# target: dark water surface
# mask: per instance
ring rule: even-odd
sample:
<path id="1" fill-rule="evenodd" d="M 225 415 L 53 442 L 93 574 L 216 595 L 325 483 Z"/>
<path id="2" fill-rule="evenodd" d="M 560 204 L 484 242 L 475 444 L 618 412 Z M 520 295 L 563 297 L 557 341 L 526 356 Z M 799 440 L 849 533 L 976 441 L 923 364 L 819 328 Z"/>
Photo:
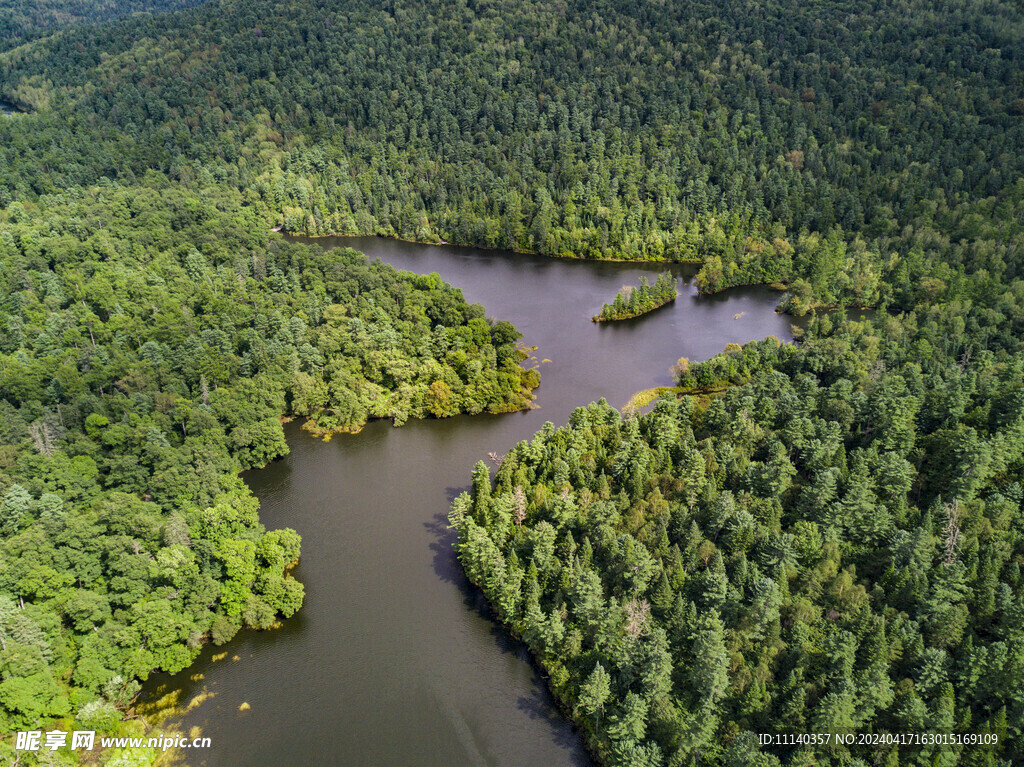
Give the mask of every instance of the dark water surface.
<path id="1" fill-rule="evenodd" d="M 395 430 L 388 422 L 373 422 L 362 432 L 321 443 L 291 423 L 286 429 L 291 455 L 244 477 L 261 501 L 261 517 L 267 528 L 294 527 L 303 537 L 302 559 L 294 574 L 305 584 L 307 596 L 301 612 L 277 631 L 244 632 L 224 648 L 207 648 L 196 664 L 169 681 L 189 698 L 205 689 L 215 696 L 187 715 L 182 728 L 199 725 L 213 746 L 187 763 L 237 767 L 311 765 L 446 767 L 473 765 L 558 767 L 590 764 L 579 739 L 555 708 L 542 680 L 521 647 L 505 638 L 463 576 L 454 557 L 445 518 L 451 498 L 468 485 L 472 465 L 492 451 L 501 454 L 549 421 L 562 425 L 574 408 L 603 396 L 618 408 L 637 390 L 672 383 L 668 368 L 679 356 L 705 360 L 727 345 L 771 335 L 791 339 L 790 319 L 773 313 L 780 294 L 763 288 L 737 289 L 716 297 L 698 297 L 688 284 L 674 303 L 636 320 L 597 325 L 589 320 L 620 288 L 666 267 L 561 260 L 464 248 L 423 246 L 374 238 L 316 239 L 321 246 L 352 246 L 402 269 L 423 273 L 435 271 L 496 318 L 511 320 L 536 349 L 542 377 L 535 410 L 518 414 L 415 421 Z M 684 278 L 693 270 L 676 265 L 672 270 Z M 167 676 L 150 681 L 148 690 L 168 681 Z M 228 657 L 213 663 L 212 656 L 226 650 Z"/>

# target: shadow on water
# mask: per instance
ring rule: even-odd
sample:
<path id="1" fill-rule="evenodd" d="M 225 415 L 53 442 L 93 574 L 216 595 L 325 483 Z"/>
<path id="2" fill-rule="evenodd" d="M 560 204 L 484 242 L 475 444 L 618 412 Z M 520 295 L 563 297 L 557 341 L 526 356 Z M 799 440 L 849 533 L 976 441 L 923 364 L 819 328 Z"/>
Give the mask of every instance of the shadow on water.
<path id="1" fill-rule="evenodd" d="M 465 485 L 461 486 L 445 487 L 445 493 L 449 506 L 453 503 L 456 498 L 460 496 L 464 492 L 470 492 L 471 488 L 471 485 Z"/>
<path id="2" fill-rule="evenodd" d="M 589 767 L 591 761 L 579 748 L 579 736 L 575 727 L 569 725 L 559 710 L 548 688 L 543 671 L 532 657 L 526 644 L 512 636 L 495 617 L 484 593 L 467 579 L 457 559 L 454 547 L 457 537 L 456 532 L 450 527 L 446 513 L 439 513 L 423 526 L 435 537 L 430 546 L 434 554 L 434 569 L 441 580 L 455 585 L 459 590 L 466 608 L 489 624 L 489 631 L 495 646 L 502 655 L 510 655 L 527 664 L 533 672 L 535 682 L 527 694 L 516 697 L 516 708 L 529 719 L 543 724 L 552 741 L 567 752 L 568 764 L 574 767 Z M 449 502 L 466 490 L 467 486 L 445 489 Z"/>
<path id="3" fill-rule="evenodd" d="M 470 582 L 460 564 L 454 547 L 457 540 L 457 532 L 450 526 L 446 513 L 439 513 L 423 525 L 433 537 L 429 547 L 433 553 L 433 568 L 439 579 L 457 587 L 465 607 L 490 624 L 490 632 L 502 654 L 514 654 L 524 660 L 530 660 L 529 652 L 525 645 L 512 637 L 497 620 L 492 613 L 490 605 L 482 590 Z M 447 488 L 448 494 L 452 500 L 465 490 L 468 490 L 468 486 L 464 488 Z"/>
<path id="4" fill-rule="evenodd" d="M 174 709 L 169 711 L 166 726 L 181 725 L 187 715 L 184 711 L 192 701 L 207 695 L 217 696 L 224 672 L 232 667 L 255 657 L 256 653 L 272 652 L 274 647 L 280 647 L 292 642 L 307 631 L 307 615 L 304 607 L 296 614 L 273 629 L 265 631 L 242 630 L 226 643 L 219 645 L 208 643 L 203 646 L 198 657 L 191 666 L 175 674 L 161 672 L 150 675 L 137 702 L 143 704 L 155 703 L 169 693 L 176 692 L 178 696 Z M 293 572 L 301 582 L 302 575 L 297 568 Z"/>
<path id="5" fill-rule="evenodd" d="M 538 685 L 529 694 L 520 696 L 516 702 L 517 708 L 531 720 L 546 724 L 552 739 L 568 750 L 578 743 L 580 737 L 578 731 L 575 727 L 565 727 L 565 719 L 555 706 L 554 702 L 544 689 Z M 592 762 L 581 752 L 574 752 L 570 757 L 570 764 L 574 767 L 588 767 Z"/>
<path id="6" fill-rule="evenodd" d="M 272 461 L 264 467 L 246 470 L 239 475 L 248 484 L 259 473 L 261 484 L 272 492 L 284 492 L 288 490 L 293 469 L 286 455 Z"/>
<path id="7" fill-rule="evenodd" d="M 423 523 L 424 527 L 430 534 L 432 539 L 429 547 L 433 555 L 432 565 L 435 573 L 442 582 L 458 585 L 461 589 L 465 585 L 465 590 L 472 589 L 457 559 L 454 547 L 457 540 L 456 531 L 450 527 L 446 511 L 435 514 L 429 521 Z"/>

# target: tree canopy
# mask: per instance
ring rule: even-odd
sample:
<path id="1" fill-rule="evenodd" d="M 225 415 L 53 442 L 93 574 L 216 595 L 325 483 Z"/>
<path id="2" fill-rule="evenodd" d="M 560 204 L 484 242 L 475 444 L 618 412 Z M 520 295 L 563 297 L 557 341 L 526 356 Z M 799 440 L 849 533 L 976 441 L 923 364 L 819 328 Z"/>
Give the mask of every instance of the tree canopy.
<path id="1" fill-rule="evenodd" d="M 595 321 L 608 321 L 632 318 L 652 311 L 674 300 L 678 294 L 676 278 L 668 271 L 658 275 L 654 284 L 650 284 L 646 276 L 642 277 L 639 287 L 625 286 L 617 293 L 613 302 L 604 304 L 600 312 L 591 319 Z"/>
<path id="2" fill-rule="evenodd" d="M 266 531 L 259 522 L 256 501 L 237 474 L 287 453 L 280 417 L 299 414 L 314 432 L 357 429 L 369 418 L 445 417 L 462 412 L 503 412 L 527 406 L 538 374 L 519 367 L 518 332 L 508 322 L 493 322 L 436 276 L 401 272 L 349 249 L 332 251 L 285 242 L 265 229 L 234 191 L 217 186 L 191 190 L 155 177 L 127 188 L 109 183 L 9 205 L 0 215 L 0 311 L 5 331 L 0 337 L 0 731 L 33 729 L 56 717 L 113 728 L 151 670 L 177 672 L 190 664 L 207 638 L 223 644 L 243 626 L 266 628 L 300 608 L 304 589 L 287 571 L 299 558 L 300 538 L 292 529 Z"/>
<path id="3" fill-rule="evenodd" d="M 1024 166 L 1024 30 L 1019 6 L 1006 2 L 892 3 L 743 3 L 534 2 L 443 0 L 413 3 L 352 0 L 309 3 L 224 0 L 178 14 L 147 15 L 97 27 L 75 27 L 20 47 L 0 58 L 0 93 L 38 110 L 31 118 L 0 121 L 0 204 L 109 177 L 133 179 L 154 168 L 179 181 L 213 178 L 244 192 L 247 203 L 287 231 L 315 234 L 376 233 L 572 256 L 703 261 L 699 284 L 707 292 L 742 283 L 797 282 L 790 309 L 839 304 L 910 306 L 907 295 L 941 263 L 950 275 L 984 268 L 996 279 L 1018 276 L 1007 253 L 1020 241 Z"/>
<path id="4" fill-rule="evenodd" d="M 3 0 L 0 4 L 0 50 L 12 48 L 28 40 L 58 28 L 74 24 L 95 23 L 143 12 L 162 12 L 187 8 L 200 4 L 206 0 Z"/>
<path id="5" fill-rule="evenodd" d="M 624 419 L 604 402 L 576 410 L 565 428 L 550 425 L 506 455 L 492 483 L 480 463 L 471 492 L 456 499 L 450 516 L 459 533 L 458 552 L 468 577 L 485 592 L 497 617 L 529 646 L 601 763 L 612 765 L 1005 765 L 1024 760 L 1024 644 L 1024 529 L 1020 509 L 1024 460 L 1024 355 L 986 352 L 949 366 L 940 358 L 918 361 L 911 350 L 942 332 L 906 319 L 881 324 L 814 321 L 813 336 L 798 348 L 769 339 L 738 347 L 683 374 L 684 384 L 726 376 L 740 381 L 719 398 L 661 399 L 647 415 Z M 986 738 L 985 745 L 837 744 L 836 734 L 961 733 Z M 800 744 L 797 735 L 830 733 L 830 744 Z M 760 745 L 757 735 L 776 735 L 775 745 Z"/>
<path id="6" fill-rule="evenodd" d="M 697 2 L 452 0 L 222 0 L 188 9 L 192 1 L 8 0 L 0 5 L 0 96 L 24 111 L 0 121 L 0 724 L 4 732 L 60 717 L 112 727 L 148 672 L 185 668 L 206 636 L 224 642 L 242 626 L 267 626 L 298 609 L 303 591 L 287 572 L 300 553 L 293 531 L 265 531 L 238 473 L 285 453 L 280 417 L 304 415 L 313 431 L 355 430 L 369 418 L 437 417 L 526 407 L 538 374 L 519 368 L 518 333 L 433 276 L 407 275 L 348 251 L 327 254 L 268 234 L 269 227 L 300 234 L 377 234 L 570 256 L 700 262 L 696 285 L 707 294 L 740 284 L 784 283 L 784 311 L 816 314 L 796 348 L 763 341 L 677 368 L 681 389 L 706 395 L 661 403 L 649 415 L 625 420 L 603 403 L 579 410 L 562 430 L 550 426 L 508 455 L 493 480 L 478 466 L 471 494 L 454 504 L 461 561 L 507 625 L 530 645 L 600 760 L 612 764 L 858 764 L 878 755 L 845 746 L 760 747 L 757 731 L 968 731 L 999 736 L 998 747 L 891 747 L 886 764 L 1002 765 L 1021 761 L 1021 390 L 1024 323 L 1024 22 L 1020 5 L 1001 0 Z M 872 322 L 849 322 L 847 307 L 876 307 Z"/>

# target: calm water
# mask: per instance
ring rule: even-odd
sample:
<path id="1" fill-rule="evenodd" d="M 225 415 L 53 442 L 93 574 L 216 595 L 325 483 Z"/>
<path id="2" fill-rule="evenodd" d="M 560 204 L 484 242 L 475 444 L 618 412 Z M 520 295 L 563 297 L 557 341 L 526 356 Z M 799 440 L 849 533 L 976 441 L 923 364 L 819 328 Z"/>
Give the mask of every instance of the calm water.
<path id="1" fill-rule="evenodd" d="M 242 633 L 224 648 L 207 648 L 197 664 L 169 681 L 189 697 L 206 689 L 215 696 L 187 716 L 182 726 L 200 725 L 214 746 L 188 763 L 237 767 L 319 765 L 442 767 L 473 765 L 558 767 L 590 764 L 578 737 L 554 707 L 542 680 L 521 647 L 505 638 L 463 576 L 453 555 L 445 518 L 451 498 L 468 484 L 472 465 L 492 451 L 501 454 L 549 421 L 562 425 L 575 407 L 603 397 L 619 408 L 639 389 L 672 383 L 668 368 L 679 357 L 707 359 L 726 345 L 771 335 L 791 339 L 790 319 L 772 312 L 780 294 L 764 289 L 743 289 L 708 298 L 683 285 L 678 301 L 644 317 L 620 323 L 594 324 L 589 319 L 622 285 L 665 269 L 613 263 L 566 261 L 464 248 L 423 246 L 373 238 L 317 239 L 322 246 L 348 245 L 401 268 L 422 273 L 435 271 L 486 307 L 490 316 L 511 320 L 534 346 L 542 377 L 535 410 L 518 414 L 410 422 L 397 430 L 384 421 L 370 424 L 362 433 L 318 442 L 293 424 L 286 427 L 291 456 L 245 477 L 261 502 L 266 527 L 294 527 L 303 537 L 302 561 L 294 573 L 307 587 L 302 611 L 278 631 Z M 211 655 L 227 650 L 228 658 L 213 663 Z M 686 267 L 672 267 L 680 277 L 688 276 Z M 168 679 L 152 679 L 149 690 Z"/>

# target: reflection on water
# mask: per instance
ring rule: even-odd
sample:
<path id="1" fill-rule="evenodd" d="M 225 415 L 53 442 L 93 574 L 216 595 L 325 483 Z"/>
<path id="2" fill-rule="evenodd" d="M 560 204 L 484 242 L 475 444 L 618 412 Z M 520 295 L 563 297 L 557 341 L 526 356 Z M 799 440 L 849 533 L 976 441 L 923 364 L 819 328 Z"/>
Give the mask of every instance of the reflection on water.
<path id="1" fill-rule="evenodd" d="M 306 585 L 307 599 L 300 613 L 275 632 L 244 632 L 224 648 L 206 648 L 197 664 L 169 681 L 188 698 L 206 688 L 216 696 L 185 717 L 184 726 L 200 725 L 214 743 L 202 756 L 209 765 L 414 765 L 418 767 L 465 765 L 589 765 L 578 737 L 558 711 L 525 651 L 490 619 L 482 596 L 468 585 L 454 557 L 446 517 L 449 501 L 468 484 L 472 465 L 492 451 L 501 454 L 548 422 L 565 423 L 573 408 L 603 397 L 618 408 L 637 390 L 672 383 L 668 367 L 681 356 L 704 360 L 733 343 L 773 335 L 791 339 L 790 318 L 773 313 L 780 294 L 761 288 L 744 288 L 706 299 L 684 285 L 676 302 L 646 316 L 620 323 L 592 323 L 589 318 L 624 285 L 664 270 L 666 266 L 558 260 L 465 248 L 423 246 L 373 238 L 316 241 L 354 247 L 401 268 L 423 273 L 435 271 L 486 307 L 490 316 L 515 322 L 535 351 L 542 375 L 535 411 L 411 422 L 397 430 L 385 422 L 370 423 L 360 434 L 339 436 L 326 444 L 310 437 L 293 423 L 286 427 L 291 456 L 244 476 L 262 502 L 262 518 L 267 527 L 293 526 L 303 537 L 303 559 L 294 574 Z M 674 266 L 670 269 L 684 280 L 692 276 L 693 267 Z M 149 691 L 168 679 L 153 678 Z M 202 683 L 188 680 L 201 672 Z"/>

